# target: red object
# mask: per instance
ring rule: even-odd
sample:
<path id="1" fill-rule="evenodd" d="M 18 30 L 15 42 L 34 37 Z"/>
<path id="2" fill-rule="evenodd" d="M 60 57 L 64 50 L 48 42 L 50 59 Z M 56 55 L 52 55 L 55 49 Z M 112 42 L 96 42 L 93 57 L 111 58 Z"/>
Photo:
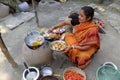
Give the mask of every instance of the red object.
<path id="1" fill-rule="evenodd" d="M 84 80 L 84 76 L 76 72 L 72 71 L 67 71 L 67 73 L 66 71 L 64 75 L 65 79 L 66 80 Z"/>

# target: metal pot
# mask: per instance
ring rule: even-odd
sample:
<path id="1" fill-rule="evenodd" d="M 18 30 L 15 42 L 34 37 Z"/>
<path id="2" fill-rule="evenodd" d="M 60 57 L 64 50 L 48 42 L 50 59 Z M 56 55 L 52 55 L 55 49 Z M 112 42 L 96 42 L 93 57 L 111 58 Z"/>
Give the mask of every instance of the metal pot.
<path id="1" fill-rule="evenodd" d="M 44 76 L 52 76 L 53 72 L 52 68 L 50 67 L 44 67 L 41 71 L 41 75 Z"/>
<path id="2" fill-rule="evenodd" d="M 23 72 L 23 80 L 38 80 L 40 76 L 39 70 L 36 67 L 28 67 L 29 68 L 24 70 L 24 72 Z M 28 70 L 29 69 L 29 70 Z"/>

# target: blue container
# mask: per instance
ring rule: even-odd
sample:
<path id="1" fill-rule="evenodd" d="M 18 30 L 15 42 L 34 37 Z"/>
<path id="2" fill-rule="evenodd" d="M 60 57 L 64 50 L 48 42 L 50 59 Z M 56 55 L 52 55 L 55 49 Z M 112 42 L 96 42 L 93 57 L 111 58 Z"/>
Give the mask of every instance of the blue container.
<path id="1" fill-rule="evenodd" d="M 18 10 L 21 12 L 29 12 L 30 11 L 30 7 L 28 3 L 26 2 L 24 2 L 18 5 Z"/>

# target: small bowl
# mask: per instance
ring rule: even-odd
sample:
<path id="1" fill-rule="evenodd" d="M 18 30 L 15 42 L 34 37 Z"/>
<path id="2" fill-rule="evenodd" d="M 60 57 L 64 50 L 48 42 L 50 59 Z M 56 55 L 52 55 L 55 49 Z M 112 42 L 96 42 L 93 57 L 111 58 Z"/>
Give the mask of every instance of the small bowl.
<path id="1" fill-rule="evenodd" d="M 80 74 L 84 77 L 84 80 L 86 80 L 86 75 L 84 71 L 79 68 L 73 66 L 71 67 L 66 68 L 63 72 L 63 80 L 66 80 L 64 76 L 64 75 L 67 71 L 71 71 L 76 72 Z"/>
<path id="2" fill-rule="evenodd" d="M 34 32 L 30 32 L 29 35 L 28 33 L 24 40 L 25 44 L 31 49 L 36 49 L 40 47 L 44 42 L 45 41 L 43 35 L 42 37 L 38 31 L 32 31 Z M 37 41 L 37 39 L 38 39 L 41 38 L 41 41 L 37 42 L 40 43 L 36 46 L 33 46 L 32 43 Z"/>
<path id="3" fill-rule="evenodd" d="M 45 67 L 41 70 L 41 74 L 44 78 L 44 76 L 52 76 L 53 72 L 52 68 L 50 67 Z"/>
<path id="4" fill-rule="evenodd" d="M 45 40 L 50 41 L 54 41 L 55 39 L 55 34 L 51 33 L 50 34 L 54 35 L 53 36 L 52 38 L 49 37 L 49 33 L 45 33 L 44 35 L 43 35 Z"/>
<path id="5" fill-rule="evenodd" d="M 63 28 L 58 28 L 54 30 L 53 29 L 53 33 L 60 33 L 61 34 L 65 32 L 66 30 Z"/>

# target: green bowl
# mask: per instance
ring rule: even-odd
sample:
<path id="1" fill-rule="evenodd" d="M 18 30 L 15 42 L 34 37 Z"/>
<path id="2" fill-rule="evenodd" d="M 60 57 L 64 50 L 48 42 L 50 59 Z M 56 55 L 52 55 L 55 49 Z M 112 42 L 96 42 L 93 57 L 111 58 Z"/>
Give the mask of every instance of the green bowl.
<path id="1" fill-rule="evenodd" d="M 105 66 L 101 66 L 97 69 L 96 74 L 96 79 L 99 80 L 120 80 L 120 72 L 117 70 L 112 66 L 108 65 L 103 65 Z"/>

